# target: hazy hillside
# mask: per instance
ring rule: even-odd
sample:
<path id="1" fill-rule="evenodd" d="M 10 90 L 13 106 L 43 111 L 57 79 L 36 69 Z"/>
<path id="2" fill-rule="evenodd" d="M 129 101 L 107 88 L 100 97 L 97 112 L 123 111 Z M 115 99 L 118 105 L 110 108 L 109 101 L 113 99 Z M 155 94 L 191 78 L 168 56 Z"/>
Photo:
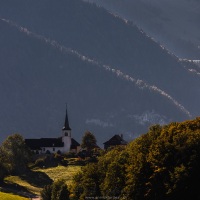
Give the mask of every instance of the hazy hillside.
<path id="1" fill-rule="evenodd" d="M 110 14 L 103 9 L 77 0 L 62 0 L 58 2 L 54 0 L 30 1 L 24 0 L 18 1 L 2 0 L 0 10 L 0 27 L 1 31 L 0 38 L 0 90 L 1 96 L 0 103 L 1 109 L 0 116 L 1 124 L 0 131 L 4 137 L 12 132 L 20 132 L 26 137 L 46 137 L 59 136 L 64 121 L 65 103 L 68 102 L 70 123 L 73 130 L 73 136 L 79 140 L 86 129 L 93 131 L 97 135 L 97 140 L 101 143 L 108 139 L 111 135 L 118 133 L 126 133 L 126 138 L 131 138 L 147 130 L 148 126 L 153 123 L 165 123 L 172 120 L 180 120 L 188 118 L 190 114 L 195 115 L 199 113 L 198 105 L 199 101 L 199 77 L 187 71 L 177 58 L 168 53 L 136 27 Z"/>
<path id="2" fill-rule="evenodd" d="M 163 44 L 169 49 L 177 55 L 183 58 L 194 59 L 200 59 L 200 37 L 199 39 L 200 31 L 199 25 L 200 21 L 200 2 L 196 0 L 175 0 L 177 1 L 169 0 L 123 0 L 125 1 L 117 0 L 87 0 L 91 2 L 95 2 L 100 5 L 105 7 L 111 11 L 127 19 L 131 20 L 140 27 L 146 32 L 153 37 L 158 41 Z"/>

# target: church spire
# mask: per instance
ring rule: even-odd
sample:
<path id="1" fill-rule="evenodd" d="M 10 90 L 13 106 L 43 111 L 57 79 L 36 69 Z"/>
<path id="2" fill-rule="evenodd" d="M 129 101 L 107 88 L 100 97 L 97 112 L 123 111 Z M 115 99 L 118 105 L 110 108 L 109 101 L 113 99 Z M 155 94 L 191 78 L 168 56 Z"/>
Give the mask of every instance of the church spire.
<path id="1" fill-rule="evenodd" d="M 71 129 L 69 125 L 68 115 L 67 110 L 67 103 L 66 106 L 66 113 L 64 127 L 63 126 L 62 130 L 71 130 Z"/>

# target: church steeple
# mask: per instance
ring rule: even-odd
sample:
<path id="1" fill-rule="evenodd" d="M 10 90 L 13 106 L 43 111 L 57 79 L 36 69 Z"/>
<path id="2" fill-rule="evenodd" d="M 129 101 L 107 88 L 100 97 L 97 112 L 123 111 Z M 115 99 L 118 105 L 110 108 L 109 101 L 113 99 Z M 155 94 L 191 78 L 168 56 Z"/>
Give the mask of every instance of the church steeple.
<path id="1" fill-rule="evenodd" d="M 66 112 L 64 126 L 62 129 L 62 142 L 64 143 L 64 147 L 62 148 L 64 148 L 64 152 L 69 152 L 71 147 L 71 129 L 69 125 L 68 115 L 67 110 L 67 104 L 66 107 Z"/>
<path id="2" fill-rule="evenodd" d="M 67 110 L 67 104 L 66 106 L 66 113 L 64 127 L 63 126 L 62 130 L 67 130 L 71 131 L 71 129 L 69 125 L 68 115 Z"/>

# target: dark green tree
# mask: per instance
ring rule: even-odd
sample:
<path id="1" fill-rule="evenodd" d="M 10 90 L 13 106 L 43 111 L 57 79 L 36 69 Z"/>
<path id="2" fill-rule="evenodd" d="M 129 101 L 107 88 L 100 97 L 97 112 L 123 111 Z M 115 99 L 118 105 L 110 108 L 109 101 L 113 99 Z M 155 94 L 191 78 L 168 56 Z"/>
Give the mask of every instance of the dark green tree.
<path id="1" fill-rule="evenodd" d="M 69 200 L 70 198 L 69 197 L 70 193 L 66 184 L 63 184 L 61 187 L 59 192 L 58 193 L 58 200 Z"/>
<path id="2" fill-rule="evenodd" d="M 0 148 L 1 155 L 1 159 L 9 173 L 19 173 L 24 172 L 24 171 L 27 167 L 28 162 L 30 161 L 31 155 L 30 149 L 26 146 L 25 142 L 22 136 L 18 134 L 14 134 L 10 136 L 2 143 L 2 145 Z"/>
<path id="3" fill-rule="evenodd" d="M 61 179 L 60 179 L 56 181 L 50 185 L 46 185 L 41 192 L 41 194 L 42 200 L 69 200 L 69 197 L 70 193 L 66 184 L 65 180 Z"/>
<path id="4" fill-rule="evenodd" d="M 105 174 L 100 186 L 103 196 L 117 197 L 121 197 L 122 195 L 122 191 L 125 185 L 127 161 L 128 161 L 127 156 L 128 156 L 127 152 L 125 152 L 123 148 L 119 147 L 119 148 L 114 149 L 110 152 L 111 156 L 113 155 L 114 157 L 110 163 L 106 166 L 106 174 Z M 99 169 L 101 171 L 105 170 L 104 169 L 100 167 L 101 166 L 100 164 Z M 120 150 L 121 148 L 121 152 Z M 118 151 L 118 155 L 117 153 Z"/>
<path id="5" fill-rule="evenodd" d="M 69 197 L 69 193 L 66 183 L 66 181 L 62 179 L 60 179 L 56 181 L 52 184 L 52 190 L 51 199 L 54 200 L 62 200 L 66 199 L 67 200 Z"/>
<path id="6" fill-rule="evenodd" d="M 74 199 L 85 200 L 87 196 L 88 197 L 94 198 L 100 196 L 101 196 L 100 190 L 99 185 L 100 187 L 100 175 L 98 169 L 98 167 L 96 163 L 91 163 L 84 167 L 83 166 L 82 172 L 79 172 L 74 178 L 74 182 L 73 189 Z"/>
<path id="7" fill-rule="evenodd" d="M 48 185 L 44 186 L 44 187 L 40 194 L 42 199 L 43 200 L 51 200 L 52 190 L 52 185 Z"/>
<path id="8" fill-rule="evenodd" d="M 86 131 L 82 139 L 81 147 L 84 148 L 85 148 L 89 151 L 91 151 L 91 150 L 98 145 L 96 144 L 97 142 L 95 137 L 94 134 L 90 133 L 92 132 Z"/>
<path id="9" fill-rule="evenodd" d="M 84 192 L 83 183 L 82 185 L 83 172 L 81 172 L 83 171 L 79 172 L 76 174 L 75 175 L 73 178 L 73 183 L 72 187 L 73 193 L 73 200 L 80 199 L 80 197 Z"/>
<path id="10" fill-rule="evenodd" d="M 4 178 L 8 173 L 6 168 L 3 163 L 0 162 L 0 182 L 2 182 Z"/>
<path id="11" fill-rule="evenodd" d="M 74 188 L 73 193 L 76 199 L 84 200 L 86 196 L 115 196 L 121 198 L 138 200 L 142 199 L 169 200 L 180 199 L 184 200 L 189 199 L 200 199 L 199 188 L 200 175 L 199 171 L 200 167 L 200 118 L 197 119 L 180 123 L 173 123 L 163 126 L 155 125 L 150 128 L 148 133 L 145 134 L 136 139 L 125 148 L 118 147 L 106 152 L 100 157 L 98 158 L 98 162 L 92 165 L 90 164 L 84 167 L 82 172 L 77 175 L 74 182 Z"/>

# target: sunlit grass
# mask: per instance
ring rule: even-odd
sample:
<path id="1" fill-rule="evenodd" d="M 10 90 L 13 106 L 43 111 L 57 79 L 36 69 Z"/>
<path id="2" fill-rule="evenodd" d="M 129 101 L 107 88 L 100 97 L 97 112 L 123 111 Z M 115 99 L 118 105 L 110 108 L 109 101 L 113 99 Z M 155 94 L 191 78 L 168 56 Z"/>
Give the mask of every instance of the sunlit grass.
<path id="1" fill-rule="evenodd" d="M 43 186 L 37 182 L 41 180 L 41 183 L 45 185 L 45 181 L 46 179 L 48 180 L 52 180 L 54 181 L 58 179 L 62 179 L 66 180 L 67 185 L 70 186 L 72 182 L 73 178 L 73 177 L 77 172 L 81 170 L 81 166 L 59 166 L 57 167 L 53 167 L 49 168 L 41 169 L 40 168 L 32 170 L 32 172 L 28 174 L 25 175 L 27 176 L 9 176 L 4 179 L 4 182 L 9 185 L 17 185 L 17 187 L 21 187 L 20 191 L 24 192 L 37 195 L 40 195 L 40 191 L 41 191 Z M 0 193 L 0 200 L 27 200 L 27 198 L 21 197 L 16 195 L 12 195 L 8 193 Z M 46 184 L 50 184 L 48 183 L 46 183 Z M 42 175 L 44 176 L 39 176 Z"/>
<path id="2" fill-rule="evenodd" d="M 81 166 L 66 166 L 68 167 L 61 166 L 57 166 L 59 167 L 55 167 L 44 169 L 37 169 L 36 171 L 44 172 L 45 173 L 54 181 L 58 179 L 62 179 L 66 180 L 66 181 L 68 185 L 71 184 L 72 180 L 73 180 L 73 176 L 79 171 L 81 170 Z"/>
<path id="3" fill-rule="evenodd" d="M 21 179 L 19 176 L 9 176 L 4 179 L 5 183 L 14 183 L 27 189 L 30 193 L 39 194 L 42 189 L 43 188 L 36 187 L 32 185 L 26 181 Z"/>
<path id="4" fill-rule="evenodd" d="M 28 198 L 22 197 L 17 195 L 6 193 L 0 192 L 0 200 L 28 200 Z"/>

